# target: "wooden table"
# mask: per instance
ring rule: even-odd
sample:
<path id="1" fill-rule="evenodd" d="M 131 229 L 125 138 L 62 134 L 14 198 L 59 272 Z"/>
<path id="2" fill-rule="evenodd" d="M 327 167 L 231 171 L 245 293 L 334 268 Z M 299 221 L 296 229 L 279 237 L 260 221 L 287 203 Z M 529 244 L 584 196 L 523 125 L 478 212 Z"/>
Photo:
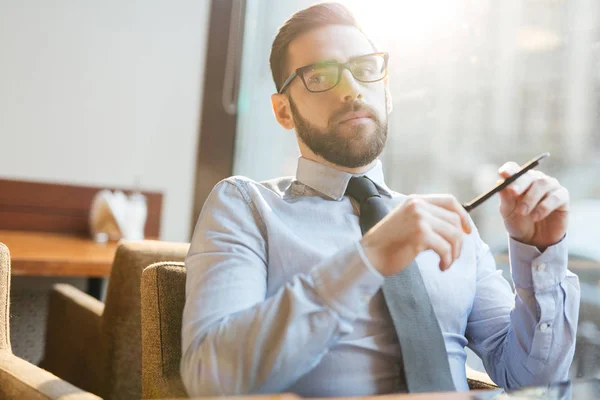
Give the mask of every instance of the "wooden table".
<path id="1" fill-rule="evenodd" d="M 73 277 L 106 277 L 110 275 L 111 267 L 118 243 L 114 242 L 99 244 L 88 238 L 54 233 L 0 230 L 0 241 L 8 247 L 11 255 L 11 265 L 12 275 L 19 276 L 50 276 Z"/>

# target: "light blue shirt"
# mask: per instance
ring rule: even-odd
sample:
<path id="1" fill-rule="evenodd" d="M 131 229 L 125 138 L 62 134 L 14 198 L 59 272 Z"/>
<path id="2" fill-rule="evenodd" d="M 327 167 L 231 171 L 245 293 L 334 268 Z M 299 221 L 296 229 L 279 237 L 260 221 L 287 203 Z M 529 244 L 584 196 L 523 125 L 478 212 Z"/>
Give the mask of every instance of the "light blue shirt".
<path id="1" fill-rule="evenodd" d="M 258 183 L 243 177 L 228 178 L 216 185 L 206 202 L 198 221 L 187 258 L 186 302 L 183 316 L 181 376 L 191 396 L 258 393 L 291 392 L 307 397 L 371 395 L 394 392 L 398 386 L 400 347 L 380 289 L 384 279 L 370 264 L 362 250 L 357 204 L 344 194 L 351 175 L 300 157 L 296 177 Z M 567 246 L 564 240 L 541 253 L 534 247 L 509 240 L 511 268 L 516 290 L 516 295 L 497 269 L 489 248 L 475 231 L 464 238 L 461 256 L 448 271 L 442 272 L 438 268 L 439 257 L 432 251 L 421 252 L 416 259 L 442 331 L 454 382 L 457 390 L 468 390 L 465 371 L 466 345 L 479 355 L 492 379 L 502 387 L 510 388 L 565 379 L 573 357 L 579 306 L 579 279 L 567 269 Z M 392 207 L 401 203 L 405 196 L 392 191 L 385 185 L 380 161 L 366 175 L 375 182 L 382 196 Z"/>

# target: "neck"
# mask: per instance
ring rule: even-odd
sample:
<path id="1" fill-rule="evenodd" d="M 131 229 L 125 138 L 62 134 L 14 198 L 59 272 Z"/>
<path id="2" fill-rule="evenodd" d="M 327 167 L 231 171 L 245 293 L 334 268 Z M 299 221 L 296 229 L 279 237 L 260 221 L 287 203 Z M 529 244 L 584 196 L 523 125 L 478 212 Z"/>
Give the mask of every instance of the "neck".
<path id="1" fill-rule="evenodd" d="M 328 166 L 334 168 L 338 170 L 352 174 L 362 174 L 366 172 L 372 168 L 376 163 L 377 159 L 364 166 L 353 168 L 342 166 L 332 163 L 328 161 L 322 157 L 316 154 L 311 150 L 300 140 L 298 142 L 301 155 L 305 158 Z"/>

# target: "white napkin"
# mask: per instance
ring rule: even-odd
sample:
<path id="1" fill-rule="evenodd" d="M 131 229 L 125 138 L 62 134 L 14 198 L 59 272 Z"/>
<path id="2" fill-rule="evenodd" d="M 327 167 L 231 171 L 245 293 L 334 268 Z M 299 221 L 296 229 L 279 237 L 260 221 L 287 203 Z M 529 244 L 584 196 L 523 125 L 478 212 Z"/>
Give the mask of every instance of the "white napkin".
<path id="1" fill-rule="evenodd" d="M 147 215 L 147 201 L 145 196 L 140 193 L 133 193 L 128 196 L 121 191 L 102 190 L 95 195 L 91 205 L 90 216 L 90 226 L 92 237 L 99 242 L 105 242 L 108 240 L 144 240 L 144 231 Z"/>

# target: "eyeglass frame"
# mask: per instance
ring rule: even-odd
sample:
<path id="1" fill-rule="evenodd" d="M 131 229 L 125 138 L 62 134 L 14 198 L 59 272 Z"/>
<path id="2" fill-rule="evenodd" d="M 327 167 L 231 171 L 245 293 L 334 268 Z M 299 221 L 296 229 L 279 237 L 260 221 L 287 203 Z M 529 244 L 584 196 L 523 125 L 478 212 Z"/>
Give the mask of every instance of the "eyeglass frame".
<path id="1" fill-rule="evenodd" d="M 297 69 L 286 79 L 278 93 L 278 94 L 282 94 L 285 89 L 290 85 L 294 78 L 299 76 L 307 90 L 312 93 L 320 93 L 328 91 L 336 87 L 341 81 L 341 77 L 343 69 L 348 69 L 354 78 L 358 81 L 364 83 L 373 83 L 384 79 L 388 73 L 387 69 L 389 57 L 389 53 L 385 52 L 376 52 L 353 57 L 347 63 L 329 62 L 319 62 L 304 66 Z M 325 65 L 338 65 L 338 75 L 337 82 L 330 88 L 318 91 L 313 91 L 309 89 L 303 75 L 304 71 L 308 70 L 317 66 L 322 66 Z M 364 81 L 355 77 L 350 68 L 350 64 L 357 59 L 370 56 L 382 56 L 384 59 L 385 74 L 380 78 L 372 81 Z"/>

